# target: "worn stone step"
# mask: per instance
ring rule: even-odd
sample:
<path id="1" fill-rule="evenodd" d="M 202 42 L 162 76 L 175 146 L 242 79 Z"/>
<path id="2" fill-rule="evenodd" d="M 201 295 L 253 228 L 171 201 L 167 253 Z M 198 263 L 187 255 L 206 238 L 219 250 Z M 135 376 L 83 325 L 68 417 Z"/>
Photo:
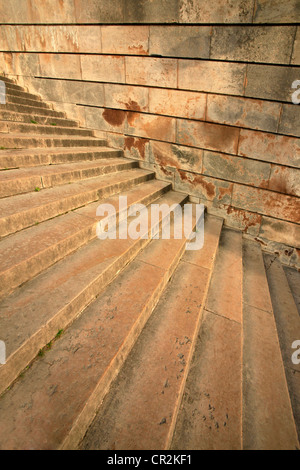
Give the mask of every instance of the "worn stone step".
<path id="1" fill-rule="evenodd" d="M 99 185 L 99 190 L 90 190 L 84 185 L 80 183 L 69 184 L 49 189 L 36 193 L 33 198 L 32 193 L 25 194 L 0 200 L 0 237 L 4 237 L 44 221 L 93 202 L 104 196 L 118 187 L 120 180 L 120 175 L 112 174 L 98 179 Z M 157 185 L 170 188 L 170 184 L 161 182 L 155 184 L 151 181 L 145 184 L 155 189 Z M 127 172 L 127 179 L 121 183 L 124 185 L 126 180 L 131 183 L 133 176 Z"/>
<path id="2" fill-rule="evenodd" d="M 15 104 L 20 105 L 31 106 L 35 108 L 41 108 L 50 109 L 49 104 L 43 101 L 39 98 L 34 99 L 28 98 L 26 96 L 26 98 L 14 95 L 7 92 L 6 93 L 6 103 L 9 104 Z"/>
<path id="3" fill-rule="evenodd" d="M 57 126 L 68 127 L 79 127 L 79 123 L 73 120 L 64 118 L 57 118 L 53 119 L 53 117 L 36 114 L 28 114 L 8 111 L 2 110 L 0 106 L 0 120 L 3 121 L 21 122 L 26 123 L 31 123 L 41 125 L 48 125 L 48 126 L 56 124 Z"/>
<path id="4" fill-rule="evenodd" d="M 4 78 L 0 76 L 0 81 L 4 81 L 6 89 L 13 92 L 16 91 L 26 92 L 27 90 L 27 89 L 21 86 L 14 83 L 9 82 L 5 81 L 5 79 Z"/>
<path id="5" fill-rule="evenodd" d="M 17 89 L 10 86 L 6 86 L 6 88 L 5 93 L 7 97 L 12 96 L 24 99 L 28 99 L 36 101 L 42 101 L 41 95 L 33 94 L 24 90 Z"/>
<path id="6" fill-rule="evenodd" d="M 1 336 L 7 345 L 7 359 L 4 367 L 0 367 L 1 387 L 1 393 L 18 375 L 35 356 L 41 348 L 54 338 L 58 330 L 66 328 L 78 315 L 103 289 L 129 261 L 133 259 L 142 247 L 146 246 L 150 239 L 151 229 L 155 227 L 155 222 L 149 223 L 146 232 L 148 239 L 144 237 L 134 240 L 130 238 L 100 240 L 96 239 L 61 261 L 16 291 L 1 303 L 1 310 L 3 314 L 0 319 L 1 329 Z M 187 199 L 184 195 L 170 192 L 162 197 L 165 187 L 158 186 L 154 180 L 155 189 L 142 185 L 126 193 L 128 197 L 128 208 L 137 203 L 148 204 L 156 200 L 160 203 L 182 203 Z M 108 199 L 118 210 L 118 197 Z M 124 220 L 125 214 L 121 212 L 119 218 Z M 22 320 L 22 330 L 16 327 Z M 136 219 L 132 216 L 130 220 Z M 94 215 L 94 224 L 96 219 Z"/>
<path id="7" fill-rule="evenodd" d="M 4 111 L 10 111 L 20 113 L 25 113 L 29 115 L 34 115 L 51 116 L 61 118 L 66 118 L 66 116 L 65 112 L 53 110 L 52 108 L 44 108 L 33 106 L 23 105 L 19 104 L 7 103 L 5 105 L 1 106 L 1 110 Z"/>
<path id="8" fill-rule="evenodd" d="M 89 209 L 79 209 L 79 212 L 70 212 L 57 218 L 43 222 L 42 224 L 34 226 L 5 238 L 1 241 L 0 250 L 0 298 L 2 298 L 10 293 L 17 287 L 31 279 L 42 271 L 87 242 L 96 236 L 94 220 L 89 215 L 87 218 L 82 216 L 83 213 L 89 212 Z M 114 187 L 123 190 L 135 183 L 144 182 L 154 177 L 154 173 L 145 170 L 133 169 L 131 179 L 127 172 L 123 172 L 118 177 L 118 181 L 108 189 L 112 191 Z M 102 189 L 97 178 L 91 178 L 90 182 L 85 180 L 84 187 L 89 191 Z"/>
<path id="9" fill-rule="evenodd" d="M 95 161 L 71 163 L 24 168 L 0 172 L 0 198 L 6 198 L 6 197 L 29 192 L 38 192 L 42 189 L 49 188 L 55 186 L 67 184 L 81 180 L 92 178 L 106 174 L 127 170 L 138 167 L 138 162 L 133 160 L 118 157 L 120 158 L 111 158 Z"/>
<path id="10" fill-rule="evenodd" d="M 8 149 L 10 148 L 15 149 L 20 148 L 51 147 L 89 147 L 106 145 L 106 140 L 92 137 L 64 135 L 58 136 L 43 135 L 43 134 L 38 135 L 32 134 L 28 136 L 19 133 L 11 135 L 0 134 L 0 149 Z"/>
<path id="11" fill-rule="evenodd" d="M 300 341 L 300 316 L 283 267 L 276 255 L 269 255 L 265 254 L 264 259 L 271 298 L 272 304 L 283 360 L 293 411 L 294 417 L 299 439 L 300 439 L 300 364 L 296 364 L 293 360 L 292 356 L 295 351 L 292 346 L 295 342 Z M 297 349 L 300 349 L 300 342 Z"/>
<path id="12" fill-rule="evenodd" d="M 3 75 L 0 75 L 0 80 L 1 80 L 9 84 L 15 85 L 16 83 L 16 81 L 15 80 L 10 78 Z"/>
<path id="13" fill-rule="evenodd" d="M 131 263 L 81 315 L 42 358 L 38 358 L 22 379 L 15 384 L 1 399 L 0 407 L 1 413 L 0 440 L 2 448 L 69 449 L 76 447 L 114 378 L 117 374 L 159 299 L 178 262 L 182 247 L 175 243 L 166 255 L 164 268 L 145 262 L 138 258 Z M 30 412 L 26 406 L 25 399 L 28 403 L 28 392 L 31 400 Z M 13 407 L 16 411 L 13 417 L 11 411 Z M 155 244 L 159 241 L 155 240 L 150 244 Z M 36 424 L 41 431 L 37 432 Z"/>
<path id="14" fill-rule="evenodd" d="M 173 432 L 189 366 L 202 317 L 202 313 L 216 254 L 223 220 L 207 215 L 205 222 L 204 247 L 198 251 L 186 251 L 176 271 L 123 367 L 116 381 L 112 386 L 97 415 L 87 432 L 79 448 L 86 450 L 110 450 L 115 448 L 119 450 L 163 450 L 168 449 Z M 168 253 L 174 240 L 167 244 L 165 240 L 160 240 L 137 258 L 165 270 L 168 265 Z"/>
<path id="15" fill-rule="evenodd" d="M 92 147 L 64 148 L 66 147 L 58 148 L 50 147 L 45 148 L 23 149 L 9 149 L 0 151 L 0 170 L 4 170 L 31 167 L 42 165 L 55 165 L 63 163 L 69 163 L 83 161 L 92 161 L 105 158 L 118 157 L 122 157 L 124 154 L 123 150 L 103 146 L 101 147 Z"/>
<path id="16" fill-rule="evenodd" d="M 201 325 L 190 370 L 171 445 L 171 449 L 202 450 L 236 450 L 241 448 L 242 411 L 241 407 L 242 391 L 242 278 L 242 233 L 223 228 L 218 252 L 206 301 Z"/>
<path id="17" fill-rule="evenodd" d="M 59 135 L 82 136 L 94 136 L 94 131 L 90 129 L 79 128 L 73 127 L 60 127 L 54 123 L 52 123 L 56 125 L 42 125 L 31 123 L 19 123 L 4 121 L 0 122 L 0 132 L 3 134 L 13 134 L 13 133 L 30 135 L 31 134 L 42 134 L 51 136 L 52 135 Z"/>
<path id="18" fill-rule="evenodd" d="M 299 443 L 280 348 L 265 268 L 260 245 L 249 240 L 244 240 L 244 292 L 243 317 L 243 448 L 254 450 L 294 450 L 299 447 Z"/>

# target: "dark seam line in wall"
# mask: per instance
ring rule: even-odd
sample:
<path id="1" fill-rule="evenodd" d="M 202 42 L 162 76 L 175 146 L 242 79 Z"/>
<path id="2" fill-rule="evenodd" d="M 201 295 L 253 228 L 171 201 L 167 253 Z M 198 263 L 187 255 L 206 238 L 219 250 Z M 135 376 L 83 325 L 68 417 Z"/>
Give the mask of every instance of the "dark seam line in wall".
<path id="1" fill-rule="evenodd" d="M 268 102 L 272 103 L 289 104 L 294 104 L 290 101 L 286 101 L 263 98 L 251 96 L 238 95 L 232 94 L 228 94 L 217 92 L 212 92 L 203 90 L 199 90 L 180 88 L 164 87 L 152 85 L 143 85 L 134 83 L 114 82 L 105 82 L 89 80 L 78 79 L 62 78 L 51 77 L 41 76 L 33 76 L 32 78 L 47 80 L 53 80 L 75 82 L 79 82 L 101 84 L 108 85 L 129 86 L 143 88 L 159 89 L 166 90 L 181 91 L 195 93 L 212 95 L 223 96 L 245 99 Z M 13 76 L 18 74 L 7 74 Z"/>
<path id="2" fill-rule="evenodd" d="M 198 27 L 205 26 L 216 26 L 229 28 L 232 27 L 258 27 L 269 27 L 280 26 L 284 27 L 300 25 L 300 22 L 284 22 L 280 23 L 276 22 L 272 23 L 268 22 L 262 23 L 220 23 L 216 22 L 202 23 L 182 23 L 178 22 L 158 23 L 153 23 L 149 22 L 141 23 L 126 22 L 118 23 L 110 22 L 112 23 L 103 23 L 99 22 L 89 23 L 50 23 L 4 23 L 0 22 L 0 26 L 43 26 L 64 26 L 68 27 L 81 26 L 137 26 L 146 26 L 179 27 L 185 27 L 194 26 Z"/>
<path id="3" fill-rule="evenodd" d="M 275 67 L 296 68 L 300 68 L 300 65 L 287 63 L 288 64 L 278 63 L 272 63 L 235 60 L 228 59 L 224 60 L 220 59 L 208 58 L 183 57 L 173 56 L 165 56 L 154 54 L 139 54 L 113 53 L 106 53 L 74 52 L 65 52 L 55 51 L 57 52 L 49 51 L 24 51 L 20 50 L 14 51 L 4 50 L 0 50 L 0 52 L 4 53 L 15 54 L 30 54 L 51 55 L 55 55 L 82 56 L 94 56 L 125 57 L 132 57 L 146 59 L 157 59 L 185 61 L 213 62 L 222 63 L 234 64 L 249 65 L 255 65 Z"/>

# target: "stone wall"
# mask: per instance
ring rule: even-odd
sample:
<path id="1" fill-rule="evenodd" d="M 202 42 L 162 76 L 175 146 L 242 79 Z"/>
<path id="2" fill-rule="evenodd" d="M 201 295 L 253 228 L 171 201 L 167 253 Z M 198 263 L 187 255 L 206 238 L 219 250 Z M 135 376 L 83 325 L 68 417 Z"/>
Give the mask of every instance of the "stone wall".
<path id="1" fill-rule="evenodd" d="M 13 77 L 32 91 L 37 92 L 86 126 L 105 134 L 112 146 L 123 147 L 128 157 L 139 159 L 145 168 L 155 169 L 158 178 L 172 181 L 175 190 L 189 192 L 193 200 L 204 202 L 210 212 L 224 216 L 227 225 L 242 229 L 250 235 L 258 238 L 271 249 L 280 249 L 286 262 L 294 264 L 299 256 L 300 224 L 300 179 L 299 175 L 300 153 L 300 107 L 292 103 L 292 93 L 300 99 L 291 84 L 300 79 L 300 5 L 299 0 L 7 0 L 0 0 L 0 70 Z"/>

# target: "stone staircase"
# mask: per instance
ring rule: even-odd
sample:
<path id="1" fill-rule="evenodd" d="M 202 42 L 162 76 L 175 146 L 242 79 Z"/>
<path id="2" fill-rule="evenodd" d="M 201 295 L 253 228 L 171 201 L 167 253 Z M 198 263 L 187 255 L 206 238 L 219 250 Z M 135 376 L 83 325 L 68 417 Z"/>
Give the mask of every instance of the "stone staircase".
<path id="1" fill-rule="evenodd" d="M 138 162 L 124 158 L 122 150 L 108 148 L 105 141 L 53 109 L 6 77 L 0 77 L 6 84 L 6 105 L 0 105 L 0 339 L 6 343 L 6 363 L 0 366 L 0 449 L 90 449 L 127 450 L 156 449 L 299 449 L 300 421 L 300 366 L 291 362 L 293 341 L 300 339 L 299 303 L 299 272 L 286 270 L 274 255 L 263 255 L 259 244 L 243 237 L 242 233 L 223 227 L 223 219 L 206 214 L 204 247 L 197 251 L 185 251 L 187 239 L 151 239 L 151 235 L 159 232 L 169 213 L 163 214 L 155 226 L 150 222 L 139 238 L 99 240 L 95 231 L 100 218 L 95 215 L 100 202 L 112 204 L 116 208 L 117 218 L 122 224 L 125 212 L 119 209 L 119 195 L 127 196 L 127 209 L 138 203 L 147 205 L 149 213 L 151 203 L 171 205 L 188 203 L 188 196 L 173 191 L 169 183 L 156 180 L 153 172 L 139 168 Z M 192 229 L 198 225 L 195 216 Z"/>

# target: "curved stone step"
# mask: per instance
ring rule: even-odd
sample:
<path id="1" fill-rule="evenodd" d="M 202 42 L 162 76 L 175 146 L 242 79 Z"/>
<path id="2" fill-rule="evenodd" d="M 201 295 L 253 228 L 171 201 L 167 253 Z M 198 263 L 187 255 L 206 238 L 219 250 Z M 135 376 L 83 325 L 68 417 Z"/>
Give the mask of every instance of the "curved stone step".
<path id="1" fill-rule="evenodd" d="M 62 127 L 79 127 L 78 122 L 70 119 L 57 117 L 54 119 L 53 117 L 40 114 L 29 114 L 21 113 L 10 111 L 6 111 L 0 108 L 0 121 L 6 121 L 18 123 L 33 123 L 41 125 L 47 125 L 49 126 L 55 124 Z"/>
<path id="2" fill-rule="evenodd" d="M 213 268 L 223 221 L 208 215 L 205 221 L 205 239 L 203 248 L 198 251 L 187 251 L 182 258 L 172 278 L 130 354 L 115 382 L 112 386 L 99 411 L 80 445 L 80 450 L 110 450 L 114 448 L 121 450 L 164 450 L 169 447 L 191 360 L 201 321 L 206 296 Z M 165 242 L 162 240 L 138 258 L 142 261 L 151 263 L 160 268 L 166 268 L 167 252 L 160 249 Z M 189 427 L 188 432 L 192 432 L 193 427 Z"/>
<path id="3" fill-rule="evenodd" d="M 0 172 L 0 198 L 6 198 L 9 196 L 31 192 L 38 192 L 43 189 L 78 181 L 96 177 L 107 174 L 138 167 L 138 162 L 136 161 L 118 157 L 120 158 L 111 158 L 88 162 L 69 163 L 57 165 L 51 165 L 19 169 Z"/>
<path id="4" fill-rule="evenodd" d="M 14 289 L 35 276 L 92 239 L 96 237 L 96 223 L 94 217 L 96 208 L 91 216 L 89 207 L 74 212 L 70 212 L 57 218 L 52 219 L 7 237 L 1 241 L 0 250 L 0 299 L 11 293 Z M 115 184 L 110 186 L 110 192 L 114 188 L 116 192 L 130 188 L 134 184 L 142 183 L 154 177 L 154 173 L 145 170 L 133 169 L 130 175 L 125 171 L 118 174 Z M 83 184 L 86 191 L 91 190 L 102 191 L 104 182 L 102 178 L 102 188 L 97 178 L 93 178 Z"/>
<path id="5" fill-rule="evenodd" d="M 18 133 L 20 134 L 11 134 L 13 135 L 0 134 L 0 151 L 4 149 L 15 149 L 22 148 L 27 149 L 31 148 L 60 147 L 89 147 L 106 145 L 106 141 L 103 139 L 93 137 L 77 136 L 67 135 L 55 136 L 39 134 L 38 135 L 32 134 L 28 136 Z"/>
<path id="6" fill-rule="evenodd" d="M 48 338 L 52 339 L 63 324 L 67 326 L 99 293 L 126 264 L 135 257 L 140 249 L 149 243 L 151 233 L 155 233 L 158 227 L 149 221 L 147 232 L 148 239 L 143 236 L 137 239 L 95 241 L 64 260 L 37 278 L 30 284 L 6 300 L 4 307 L 6 312 L 1 322 L 1 331 L 7 331 L 8 351 L 8 362 L 0 369 L 2 384 L 11 361 L 15 364 L 27 358 L 33 358 L 32 354 L 43 340 L 46 345 Z M 63 409 L 56 408 L 58 403 L 52 405 L 57 410 L 56 419 L 61 416 L 64 421 L 64 426 L 58 425 L 62 432 L 59 437 L 52 433 L 52 426 L 47 427 L 48 438 L 45 448 L 55 448 L 63 444 L 65 439 L 78 440 L 78 419 L 92 420 L 91 407 L 95 407 L 94 392 L 98 395 L 96 399 L 97 405 L 112 378 L 117 372 L 136 337 L 157 302 L 161 292 L 176 267 L 185 244 L 184 238 L 172 245 L 165 258 L 165 268 L 159 268 L 138 260 L 129 265 L 125 272 L 125 282 L 122 290 L 122 281 L 119 276 L 72 324 L 60 340 L 68 342 L 67 335 L 76 340 L 77 323 L 83 318 L 84 327 L 79 326 L 80 330 L 87 332 L 91 320 L 97 311 L 98 320 L 91 328 L 102 336 L 102 341 L 94 335 L 95 342 L 91 342 L 89 356 L 93 357 L 92 350 L 96 345 L 102 358 L 100 367 L 87 367 L 83 364 L 85 370 L 97 375 L 83 378 L 80 368 L 76 373 L 82 378 L 88 387 L 77 388 L 74 397 L 77 403 L 73 403 L 68 407 L 69 417 L 65 421 Z M 24 385 L 23 379 L 19 379 L 14 386 L 3 395 L 0 402 L 1 412 L 1 433 L 5 426 L 15 425 L 6 419 L 1 410 L 10 410 L 4 400 L 13 401 L 15 406 L 14 391 Z M 137 304 L 129 297 L 124 311 L 125 315 L 118 316 L 107 299 L 118 305 L 128 289 L 137 300 Z M 159 199 L 157 203 L 174 204 L 182 204 L 187 198 L 181 194 L 171 192 Z M 101 309 L 104 315 L 99 315 L 99 302 L 115 313 L 116 328 L 111 329 L 111 323 L 106 324 L 107 314 L 106 309 Z M 27 448 L 27 438 L 22 432 L 19 436 L 11 434 L 9 438 L 15 440 L 13 447 Z M 24 376 L 33 392 L 34 387 L 43 384 L 37 380 L 31 382 L 31 368 Z M 13 325 L 21 314 L 24 328 L 19 333 Z M 145 280 L 148 289 L 138 288 L 135 279 Z M 45 443 L 32 441 L 30 447 L 42 448 Z M 0 437 L 1 445 L 4 448 L 12 443 Z M 43 405 L 33 410 L 38 414 L 47 410 Z M 69 393 L 68 388 L 71 383 L 66 380 L 63 393 Z M 78 416 L 78 405 L 83 408 L 84 416 Z M 126 314 L 127 304 L 132 307 L 131 315 Z M 38 360 L 32 366 L 45 367 Z M 81 363 L 81 359 L 77 364 L 70 365 L 69 371 Z M 103 338 L 111 346 L 107 348 L 103 343 Z M 53 346 L 64 347 L 61 342 L 57 342 Z M 70 361 L 78 359 L 71 353 Z M 86 406 L 86 399 L 91 399 L 90 405 Z M 86 430 L 80 425 L 80 434 Z M 43 285 L 51 286 L 51 289 L 44 289 Z M 18 432 L 22 431 L 22 425 L 18 427 Z M 67 429 L 69 420 L 72 428 Z M 103 328 L 96 324 L 103 322 Z M 57 360 L 60 353 L 56 350 Z M 108 327 L 106 335 L 103 330 Z M 168 215 L 163 214 L 162 220 Z"/>
<path id="7" fill-rule="evenodd" d="M 76 127 L 58 126 L 53 118 L 52 124 L 48 125 L 40 125 L 36 123 L 18 123 L 7 121 L 1 121 L 1 133 L 14 134 L 24 134 L 28 135 L 32 134 L 57 135 L 83 136 L 89 136 L 93 138 L 94 134 L 93 130 Z"/>
<path id="8" fill-rule="evenodd" d="M 276 450 L 292 450 L 299 449 L 299 443 L 282 359 L 269 289 L 261 249 L 258 243 L 244 240 L 244 296 L 243 329 L 243 441 L 243 449 Z"/>

